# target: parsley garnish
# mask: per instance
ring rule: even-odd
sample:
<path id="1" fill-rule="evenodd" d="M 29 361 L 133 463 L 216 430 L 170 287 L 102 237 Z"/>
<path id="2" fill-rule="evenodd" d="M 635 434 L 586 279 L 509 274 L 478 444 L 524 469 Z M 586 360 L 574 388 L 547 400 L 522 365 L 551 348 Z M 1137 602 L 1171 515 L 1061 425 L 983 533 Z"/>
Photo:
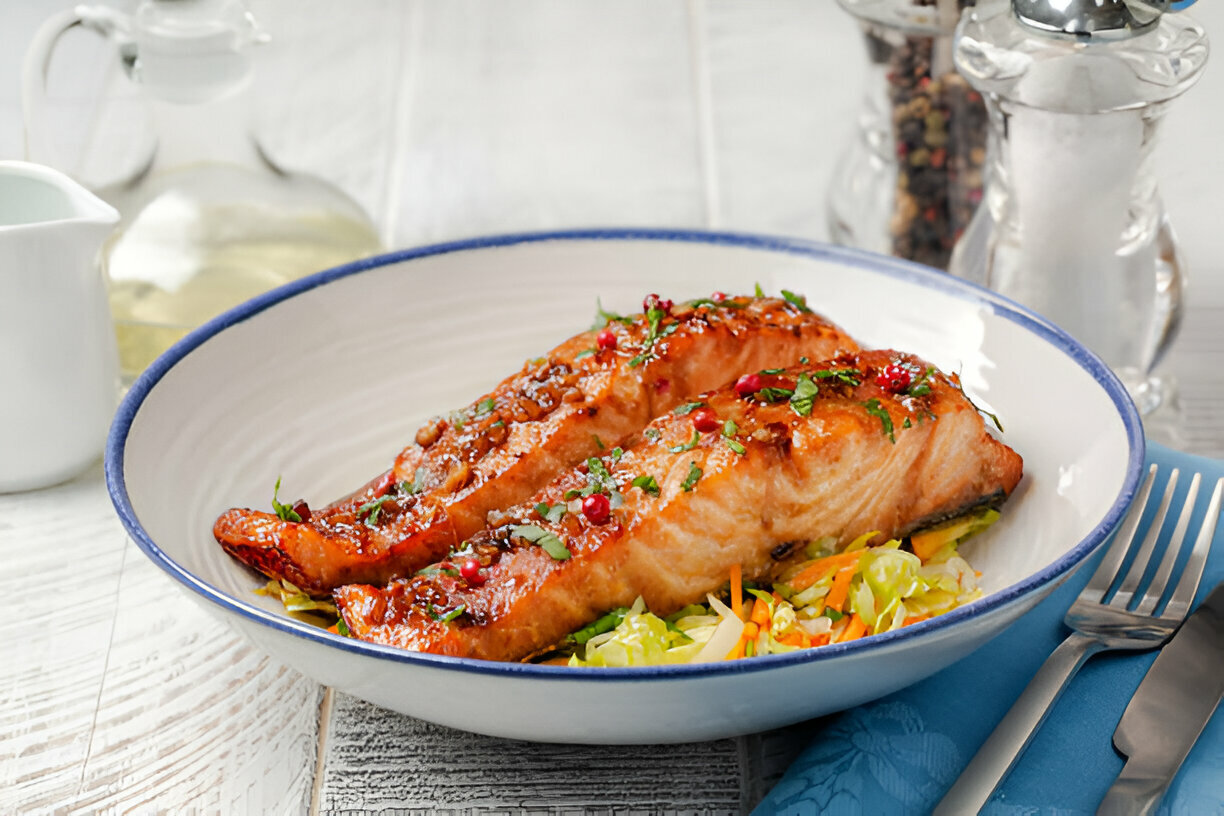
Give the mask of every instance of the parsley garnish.
<path id="1" fill-rule="evenodd" d="M 935 367 L 928 367 L 910 386 L 907 390 L 908 395 L 916 397 L 928 395 L 931 391 L 930 380 L 935 371 Z"/>
<path id="2" fill-rule="evenodd" d="M 722 435 L 729 448 L 739 455 L 743 455 L 747 452 L 744 446 L 734 438 L 738 430 L 737 424 L 732 420 L 727 420 L 724 424 Z"/>
<path id="3" fill-rule="evenodd" d="M 702 469 L 694 462 L 690 462 L 690 470 L 681 484 L 681 487 L 684 492 L 691 492 L 701 477 L 703 473 Z"/>
<path id="4" fill-rule="evenodd" d="M 648 439 L 652 441 L 657 441 L 661 435 L 660 431 L 654 428 L 649 428 L 644 431 L 644 436 Z"/>
<path id="5" fill-rule="evenodd" d="M 959 375 L 954 382 L 954 383 L 963 396 L 975 410 L 989 417 L 993 422 L 998 430 L 1002 433 L 1003 428 L 998 418 L 994 413 L 987 411 L 980 407 L 970 399 L 964 390 L 963 384 L 959 380 Z"/>
<path id="6" fill-rule="evenodd" d="M 808 357 L 806 356 L 801 356 L 799 360 L 800 364 L 805 365 L 806 365 L 810 362 Z"/>
<path id="7" fill-rule="evenodd" d="M 782 288 L 781 293 L 785 300 L 801 312 L 806 313 L 811 313 L 812 311 L 807 304 L 806 296 L 800 295 Z"/>
<path id="8" fill-rule="evenodd" d="M 489 414 L 495 409 L 496 405 L 495 399 L 493 397 L 489 397 L 477 403 L 475 407 L 475 416 L 480 417 Z"/>
<path id="9" fill-rule="evenodd" d="M 592 330 L 596 330 L 604 328 L 611 322 L 619 322 L 628 325 L 632 324 L 632 319 L 627 317 L 610 312 L 604 310 L 599 299 L 597 297 L 597 313 L 595 322 L 592 326 Z"/>
<path id="10" fill-rule="evenodd" d="M 565 560 L 571 557 L 571 553 L 557 535 L 536 525 L 519 525 L 512 528 L 512 535 L 522 538 L 541 547 L 555 560 Z"/>
<path id="11" fill-rule="evenodd" d="M 272 505 L 276 514 L 281 520 L 300 523 L 302 520 L 299 514 L 293 510 L 291 505 L 286 505 L 279 502 L 278 497 L 279 488 L 281 484 L 281 479 L 279 475 L 274 487 L 274 495 L 272 501 Z"/>
<path id="12" fill-rule="evenodd" d="M 594 440 L 598 449 L 602 451 L 606 447 L 598 435 L 592 434 Z"/>
<path id="13" fill-rule="evenodd" d="M 873 398 L 863 404 L 868 413 L 879 418 L 884 432 L 887 435 L 891 442 L 895 444 L 895 439 L 893 423 L 890 415 L 880 404 L 879 399 Z"/>
<path id="14" fill-rule="evenodd" d="M 426 609 L 427 612 L 432 619 L 439 622 L 448 623 L 456 619 L 465 612 L 465 605 L 461 604 L 455 608 L 445 613 L 440 615 L 432 603 L 428 603 Z"/>
<path id="15" fill-rule="evenodd" d="M 777 375 L 782 373 L 786 370 L 783 368 L 773 368 L 769 369 L 764 369 L 757 372 L 761 375 Z"/>
<path id="16" fill-rule="evenodd" d="M 716 301 L 710 298 L 699 298 L 686 302 L 688 306 L 695 309 L 704 306 L 708 306 L 712 308 L 726 308 L 735 309 L 744 308 L 742 304 L 733 301 L 729 298 L 721 302 Z"/>
<path id="17" fill-rule="evenodd" d="M 565 504 L 559 503 L 551 506 L 546 503 L 542 502 L 535 506 L 535 511 L 548 522 L 555 523 L 559 522 L 566 512 L 567 508 Z"/>
<path id="18" fill-rule="evenodd" d="M 655 477 L 648 475 L 644 475 L 634 478 L 631 483 L 633 487 L 638 487 L 644 492 L 654 496 L 660 495 L 660 487 Z"/>
<path id="19" fill-rule="evenodd" d="M 765 297 L 764 291 L 758 281 L 754 285 L 754 293 L 757 298 Z"/>
<path id="20" fill-rule="evenodd" d="M 858 386 L 861 381 L 862 372 L 854 368 L 838 368 L 812 372 L 811 376 L 815 379 L 832 379 L 840 383 L 850 386 Z"/>
<path id="21" fill-rule="evenodd" d="M 813 407 L 814 400 L 818 393 L 818 386 L 805 374 L 800 374 L 797 381 L 795 390 L 789 401 L 792 409 L 800 416 L 810 416 Z"/>
<path id="22" fill-rule="evenodd" d="M 911 419 L 907 416 L 904 421 L 902 427 L 908 429 L 912 427 Z"/>
<path id="23" fill-rule="evenodd" d="M 388 494 L 369 501 L 359 507 L 357 511 L 357 518 L 361 518 L 365 515 L 365 524 L 368 526 L 373 526 L 377 523 L 383 504 L 394 499 L 394 496 Z"/>
<path id="24" fill-rule="evenodd" d="M 656 341 L 673 333 L 679 328 L 679 323 L 673 323 L 665 327 L 660 328 L 662 319 L 668 315 L 667 311 L 653 306 L 647 310 L 646 315 L 648 323 L 648 333 L 643 345 L 643 351 L 629 361 L 629 367 L 635 367 L 654 356 L 653 348 Z"/>
<path id="25" fill-rule="evenodd" d="M 413 495 L 419 492 L 423 489 L 423 484 L 426 474 L 424 467 L 420 467 L 415 470 L 413 480 L 398 483 L 394 489 L 402 495 L 408 496 Z"/>
<path id="26" fill-rule="evenodd" d="M 590 348 L 585 350 L 584 350 L 575 355 L 574 359 L 577 361 L 596 354 L 598 353 L 598 349 L 594 348 Z"/>
<path id="27" fill-rule="evenodd" d="M 444 575 L 457 578 L 461 575 L 458 570 L 454 568 L 443 568 L 432 566 L 421 569 L 414 574 L 417 576 L 431 576 Z"/>
<path id="28" fill-rule="evenodd" d="M 777 402 L 788 399 L 793 395 L 794 391 L 790 389 L 775 387 L 764 387 L 756 392 L 756 396 L 759 400 L 770 403 Z"/>
<path id="29" fill-rule="evenodd" d="M 336 626 L 338 634 L 344 637 L 350 637 L 351 633 L 344 619 L 342 617 L 338 619 Z"/>
<path id="30" fill-rule="evenodd" d="M 705 403 L 701 401 L 696 401 L 683 404 L 673 409 L 672 413 L 675 415 L 687 415 L 697 408 L 704 407 Z"/>
<path id="31" fill-rule="evenodd" d="M 683 452 L 691 450 L 698 444 L 700 437 L 699 432 L 694 428 L 690 439 L 687 443 L 669 448 L 670 452 L 675 453 Z"/>
<path id="32" fill-rule="evenodd" d="M 613 463 L 613 464 L 618 463 L 623 456 L 624 452 L 622 448 L 616 447 L 610 452 L 609 457 Z"/>

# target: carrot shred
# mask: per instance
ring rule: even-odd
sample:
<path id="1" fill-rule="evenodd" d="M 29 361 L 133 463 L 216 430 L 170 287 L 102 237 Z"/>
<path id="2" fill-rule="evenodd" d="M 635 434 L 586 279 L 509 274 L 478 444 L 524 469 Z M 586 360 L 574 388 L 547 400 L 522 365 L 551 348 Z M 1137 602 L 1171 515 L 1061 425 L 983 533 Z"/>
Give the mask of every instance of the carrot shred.
<path id="1" fill-rule="evenodd" d="M 866 633 L 867 625 L 860 616 L 856 613 L 852 617 L 849 623 L 838 639 L 838 642 L 845 642 L 857 639 L 861 637 Z"/>
<path id="2" fill-rule="evenodd" d="M 931 616 L 929 615 L 926 614 L 922 615 L 912 616 L 905 618 L 902 625 L 906 626 L 926 620 Z"/>
<path id="3" fill-rule="evenodd" d="M 789 633 L 782 637 L 778 642 L 784 645 L 802 648 L 806 648 L 810 643 L 811 638 L 803 632 L 797 630 Z"/>
<path id="4" fill-rule="evenodd" d="M 840 568 L 835 575 L 832 586 L 825 600 L 827 608 L 843 611 L 847 598 L 850 584 L 857 567 L 857 563 Z"/>
<path id="5" fill-rule="evenodd" d="M 336 623 L 326 628 L 326 632 L 327 631 L 334 634 L 339 634 L 338 625 L 339 627 L 339 621 Z"/>
<path id="6" fill-rule="evenodd" d="M 750 621 L 754 623 L 759 627 L 766 628 L 770 625 L 770 612 L 769 605 L 764 601 L 759 598 L 756 598 L 750 614 Z"/>
<path id="7" fill-rule="evenodd" d="M 743 618 L 743 607 L 742 574 L 741 565 L 737 563 L 731 567 L 730 576 L 731 607 L 734 614 L 738 617 Z"/>
<path id="8" fill-rule="evenodd" d="M 748 643 L 755 640 L 759 631 L 757 625 L 753 623 L 746 623 L 740 638 L 736 645 L 727 656 L 728 660 L 741 658 L 745 656 L 746 648 Z"/>
<path id="9" fill-rule="evenodd" d="M 786 582 L 797 592 L 806 589 L 839 568 L 857 564 L 865 550 L 858 550 L 851 552 L 845 552 L 819 559 L 812 563 Z"/>

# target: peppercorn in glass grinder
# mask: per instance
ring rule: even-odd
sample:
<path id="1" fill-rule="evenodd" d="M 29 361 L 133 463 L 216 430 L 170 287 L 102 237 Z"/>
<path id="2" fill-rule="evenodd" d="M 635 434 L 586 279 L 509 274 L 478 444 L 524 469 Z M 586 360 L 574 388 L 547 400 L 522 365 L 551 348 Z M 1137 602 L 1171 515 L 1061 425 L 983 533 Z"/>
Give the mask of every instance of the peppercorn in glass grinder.
<path id="1" fill-rule="evenodd" d="M 955 56 L 959 71 L 986 99 L 991 122 L 985 200 L 956 248 L 950 266 L 954 274 L 981 283 L 1044 314 L 1102 357 L 1124 381 L 1150 425 L 1150 413 L 1171 400 L 1170 383 L 1152 375 L 1153 369 L 1174 337 L 1180 320 L 1185 267 L 1158 192 L 1154 153 L 1158 128 L 1172 101 L 1198 80 L 1209 53 L 1205 30 L 1186 15 L 1169 14 L 1193 3 L 1156 0 L 1004 0 L 980 4 L 965 14 L 957 33 Z"/>
<path id="2" fill-rule="evenodd" d="M 972 0 L 839 0 L 840 5 L 857 19 L 864 35 L 868 58 L 867 91 L 852 140 L 839 163 L 828 192 L 829 233 L 832 241 L 916 261 L 942 269 L 946 268 L 955 239 L 967 225 L 981 198 L 987 124 L 982 97 L 957 74 L 953 60 L 953 35 L 962 10 L 973 5 Z"/>
<path id="3" fill-rule="evenodd" d="M 91 187 L 119 211 L 122 219 L 103 252 L 123 373 L 128 382 L 184 333 L 228 308 L 287 281 L 379 251 L 382 245 L 366 213 L 344 193 L 316 176 L 279 167 L 263 149 L 252 129 L 252 50 L 269 39 L 242 0 L 143 0 L 131 15 L 105 6 L 77 6 L 45 21 L 26 55 L 23 90 L 29 154 L 56 140 L 45 115 L 45 77 L 55 46 L 65 32 L 78 28 L 102 34 L 116 47 L 124 75 L 119 84 L 128 104 L 121 117 L 130 122 L 126 153 L 136 155 L 123 175 Z"/>

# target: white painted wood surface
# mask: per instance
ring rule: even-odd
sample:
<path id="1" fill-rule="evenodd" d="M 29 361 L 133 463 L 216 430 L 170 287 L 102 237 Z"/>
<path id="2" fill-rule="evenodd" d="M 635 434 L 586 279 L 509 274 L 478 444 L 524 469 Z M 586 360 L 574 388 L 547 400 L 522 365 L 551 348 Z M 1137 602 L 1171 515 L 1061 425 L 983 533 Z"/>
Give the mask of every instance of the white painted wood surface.
<path id="1" fill-rule="evenodd" d="M 262 134 L 279 160 L 331 178 L 377 217 L 388 245 L 397 247 L 482 233 L 592 225 L 708 226 L 824 238 L 824 191 L 857 109 L 862 55 L 854 27 L 831 0 L 624 0 L 615 4 L 556 0 L 371 0 L 342 4 L 320 0 L 259 0 L 254 4 L 279 42 L 264 58 Z M 16 647 L 0 665 L 0 813 L 128 813 L 737 812 L 756 803 L 804 741 L 805 727 L 691 746 L 591 748 L 522 744 L 448 731 L 333 694 L 258 654 L 178 591 L 125 539 L 96 468 L 67 485 L 0 498 L 0 593 L 10 601 L 0 635 Z M 1165 196 L 1195 276 L 1184 331 L 1166 368 L 1180 379 L 1184 420 L 1180 448 L 1224 457 L 1224 254 L 1216 226 L 1224 188 L 1224 156 L 1217 144 L 1224 118 L 1224 59 L 1216 58 L 1198 87 L 1172 110 L 1159 155 Z M 62 5 L 51 0 L 6 0 L 0 24 L 0 158 L 22 157 L 16 84 L 19 55 L 38 21 Z M 1224 8 L 1204 2 L 1195 13 L 1210 26 L 1224 25 Z"/>

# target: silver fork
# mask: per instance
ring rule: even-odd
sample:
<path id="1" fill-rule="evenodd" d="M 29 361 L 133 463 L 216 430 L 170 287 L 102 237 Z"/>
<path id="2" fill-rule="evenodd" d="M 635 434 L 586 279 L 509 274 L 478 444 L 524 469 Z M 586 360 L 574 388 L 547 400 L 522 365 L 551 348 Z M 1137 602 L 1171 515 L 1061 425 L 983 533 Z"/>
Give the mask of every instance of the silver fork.
<path id="1" fill-rule="evenodd" d="M 1198 587 L 1219 515 L 1224 479 L 1218 480 L 1194 546 L 1165 607 L 1156 615 L 1160 601 L 1166 593 L 1196 502 L 1202 474 L 1194 474 L 1181 513 L 1158 568 L 1145 592 L 1136 600 L 1136 594 L 1160 534 L 1180 473 L 1174 468 L 1147 533 L 1116 593 L 1106 602 L 1108 590 L 1117 580 L 1148 503 L 1157 469 L 1153 464 L 1136 499 L 1096 572 L 1070 608 L 1063 622 L 1074 631 L 1049 657 L 934 811 L 934 816 L 975 813 L 982 808 L 1016 762 L 1076 672 L 1090 656 L 1102 651 L 1118 649 L 1143 650 L 1162 646 L 1185 618 Z"/>

